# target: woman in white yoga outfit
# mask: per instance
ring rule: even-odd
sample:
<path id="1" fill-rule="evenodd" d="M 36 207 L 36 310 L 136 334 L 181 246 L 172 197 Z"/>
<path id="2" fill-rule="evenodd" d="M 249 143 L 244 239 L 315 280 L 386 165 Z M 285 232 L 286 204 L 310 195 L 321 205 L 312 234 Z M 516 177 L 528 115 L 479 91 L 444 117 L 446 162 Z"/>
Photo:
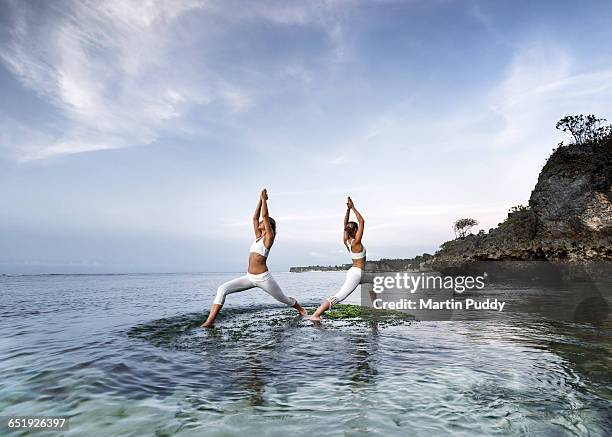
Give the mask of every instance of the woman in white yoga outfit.
<path id="1" fill-rule="evenodd" d="M 344 300 L 361 284 L 367 281 L 364 271 L 366 260 L 366 250 L 362 243 L 365 222 L 362 216 L 356 209 L 351 198 L 347 198 L 347 208 L 344 219 L 344 225 L 343 242 L 350 254 L 352 259 L 352 266 L 347 272 L 345 282 L 337 293 L 331 297 L 327 298 L 316 311 L 310 319 L 314 321 L 320 321 L 320 316 L 335 304 Z M 356 217 L 358 222 L 349 221 L 351 211 L 353 211 Z"/>
<path id="2" fill-rule="evenodd" d="M 247 290 L 256 287 L 260 288 L 279 301 L 295 308 L 304 317 L 307 313 L 294 298 L 286 296 L 268 270 L 266 262 L 270 250 L 274 242 L 276 231 L 276 222 L 268 213 L 267 201 L 268 199 L 267 192 L 264 188 L 261 193 L 253 218 L 253 224 L 255 239 L 250 248 L 248 268 L 246 275 L 226 282 L 219 287 L 208 317 L 201 327 L 209 327 L 213 325 L 216 318 L 225 301 L 226 295 Z"/>

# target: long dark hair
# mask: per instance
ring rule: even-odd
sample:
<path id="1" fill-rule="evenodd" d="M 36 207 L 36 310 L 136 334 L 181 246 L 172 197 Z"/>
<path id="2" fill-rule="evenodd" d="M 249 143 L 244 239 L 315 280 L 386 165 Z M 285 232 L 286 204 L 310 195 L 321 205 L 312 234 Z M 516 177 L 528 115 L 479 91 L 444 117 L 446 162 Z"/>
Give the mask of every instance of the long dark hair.
<path id="1" fill-rule="evenodd" d="M 357 223 L 353 221 L 349 221 L 346 226 L 345 229 L 345 230 L 350 238 L 355 238 L 357 230 L 358 230 L 358 225 Z"/>

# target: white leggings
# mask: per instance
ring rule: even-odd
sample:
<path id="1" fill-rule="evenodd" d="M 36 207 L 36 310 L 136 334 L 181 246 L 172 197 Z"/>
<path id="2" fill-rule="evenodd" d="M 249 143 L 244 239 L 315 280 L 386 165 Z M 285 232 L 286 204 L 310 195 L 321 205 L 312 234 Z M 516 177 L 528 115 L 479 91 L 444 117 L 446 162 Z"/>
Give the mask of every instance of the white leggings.
<path id="1" fill-rule="evenodd" d="M 225 301 L 225 297 L 229 294 L 247 290 L 252 288 L 257 287 L 265 291 L 277 300 L 290 306 L 295 305 L 296 301 L 293 297 L 286 296 L 278 284 L 269 272 L 264 272 L 264 273 L 256 275 L 248 273 L 244 276 L 229 281 L 219 286 L 213 303 L 223 305 Z"/>
<path id="2" fill-rule="evenodd" d="M 360 284 L 372 282 L 371 274 L 367 274 L 360 268 L 353 266 L 347 272 L 345 281 L 338 292 L 334 295 L 326 299 L 329 303 L 330 308 L 335 304 L 340 302 L 347 298 Z"/>

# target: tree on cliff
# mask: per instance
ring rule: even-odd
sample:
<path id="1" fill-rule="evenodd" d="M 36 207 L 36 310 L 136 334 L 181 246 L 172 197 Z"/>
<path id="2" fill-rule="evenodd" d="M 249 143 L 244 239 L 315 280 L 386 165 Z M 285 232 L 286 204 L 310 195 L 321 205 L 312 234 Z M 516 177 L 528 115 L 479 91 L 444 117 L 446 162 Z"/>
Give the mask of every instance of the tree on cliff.
<path id="1" fill-rule="evenodd" d="M 612 126 L 605 124 L 606 119 L 598 118 L 594 114 L 584 115 L 581 114 L 577 115 L 569 115 L 559 120 L 556 125 L 556 128 L 571 135 L 576 145 L 583 145 L 589 143 L 597 144 L 604 141 L 612 136 Z M 562 141 L 559 145 L 563 145 Z"/>
<path id="2" fill-rule="evenodd" d="M 471 228 L 479 224 L 475 219 L 469 218 L 462 218 L 457 220 L 454 224 L 453 228 L 456 237 L 462 238 L 471 233 Z"/>

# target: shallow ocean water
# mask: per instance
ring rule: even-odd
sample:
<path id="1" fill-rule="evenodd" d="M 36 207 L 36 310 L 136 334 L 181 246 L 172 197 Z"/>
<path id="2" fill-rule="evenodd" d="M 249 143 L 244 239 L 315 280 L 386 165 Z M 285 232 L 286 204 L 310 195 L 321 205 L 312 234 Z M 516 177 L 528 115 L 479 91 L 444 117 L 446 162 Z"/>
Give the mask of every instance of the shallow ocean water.
<path id="1" fill-rule="evenodd" d="M 237 274 L 99 275 L 55 275 L 0 277 L 0 415 L 70 415 L 70 431 L 46 434 L 58 436 L 228 435 L 250 433 L 261 435 L 458 435 L 609 435 L 612 430 L 612 332 L 610 324 L 578 324 L 517 315 L 488 321 L 421 322 L 405 320 L 394 323 L 372 317 L 354 320 L 326 320 L 317 328 L 258 289 L 230 295 L 214 330 L 197 329 L 206 314 L 217 286 Z M 343 283 L 344 272 L 276 273 L 275 277 L 287 293 L 312 308 Z M 356 291 L 347 302 L 360 302 Z"/>

